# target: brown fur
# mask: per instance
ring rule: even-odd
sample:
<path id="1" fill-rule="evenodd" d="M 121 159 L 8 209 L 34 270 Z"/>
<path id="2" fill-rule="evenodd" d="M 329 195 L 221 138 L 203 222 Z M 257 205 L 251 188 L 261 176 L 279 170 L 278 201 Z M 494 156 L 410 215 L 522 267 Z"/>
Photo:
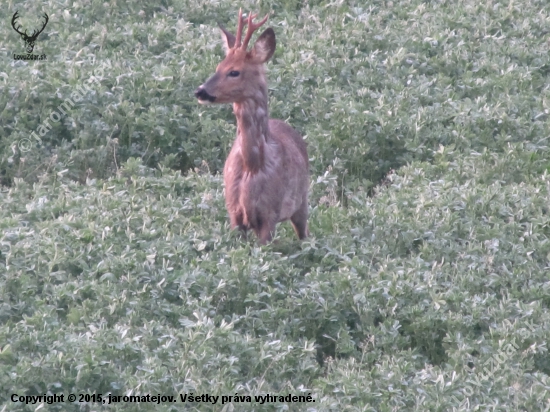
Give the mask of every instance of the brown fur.
<path id="1" fill-rule="evenodd" d="M 244 231 L 252 228 L 263 245 L 271 240 L 277 223 L 290 219 L 299 238 L 308 237 L 308 189 L 309 185 L 308 158 L 306 144 L 298 132 L 281 120 L 269 119 L 267 103 L 267 85 L 264 72 L 264 64 L 272 55 L 275 50 L 275 34 L 271 28 L 265 29 L 250 51 L 246 50 L 251 33 L 267 20 L 267 16 L 260 24 L 253 24 L 254 14 L 244 21 L 239 12 L 239 26 L 241 30 L 236 37 L 222 28 L 223 37 L 226 43 L 226 57 L 218 66 L 215 74 L 196 90 L 195 94 L 201 103 L 232 103 L 237 122 L 237 136 L 224 167 L 225 198 L 232 228 L 238 228 Z M 248 24 L 248 32 L 242 45 L 242 28 Z"/>

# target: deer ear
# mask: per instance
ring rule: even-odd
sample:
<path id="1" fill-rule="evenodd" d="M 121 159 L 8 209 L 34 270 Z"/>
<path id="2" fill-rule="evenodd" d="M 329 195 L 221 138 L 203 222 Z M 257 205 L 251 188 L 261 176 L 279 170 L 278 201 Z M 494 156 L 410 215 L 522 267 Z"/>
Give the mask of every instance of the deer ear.
<path id="1" fill-rule="evenodd" d="M 218 24 L 220 29 L 221 29 L 221 36 L 224 43 L 224 46 L 226 54 L 230 51 L 229 50 L 233 48 L 236 40 L 235 36 L 228 31 L 220 24 Z"/>
<path id="2" fill-rule="evenodd" d="M 252 53 L 252 57 L 260 63 L 264 63 L 269 60 L 272 56 L 275 50 L 276 46 L 275 34 L 272 28 L 267 28 L 259 37 L 256 41 L 251 51 Z"/>

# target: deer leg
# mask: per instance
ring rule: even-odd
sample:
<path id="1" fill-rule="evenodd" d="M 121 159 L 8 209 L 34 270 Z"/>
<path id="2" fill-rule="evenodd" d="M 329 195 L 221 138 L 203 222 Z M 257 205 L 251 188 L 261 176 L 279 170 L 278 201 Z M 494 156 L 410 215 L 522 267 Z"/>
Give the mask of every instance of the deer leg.
<path id="1" fill-rule="evenodd" d="M 270 242 L 275 232 L 276 222 L 272 223 L 266 220 L 267 221 L 260 221 L 257 226 L 254 230 L 259 240 L 260 244 L 264 245 Z"/>
<path id="2" fill-rule="evenodd" d="M 274 233 L 274 227 L 272 231 L 267 225 L 263 227 L 257 233 L 260 243 L 260 244 L 265 245 L 271 241 Z"/>
<path id="3" fill-rule="evenodd" d="M 290 219 L 294 229 L 299 239 L 303 239 L 307 237 L 309 233 L 307 222 L 308 216 L 308 205 L 306 199 L 302 204 L 298 210 L 294 214 Z"/>
<path id="4" fill-rule="evenodd" d="M 243 234 L 246 239 L 247 237 L 247 229 L 248 229 L 243 223 L 243 217 L 242 213 L 233 213 L 235 214 L 230 214 L 230 225 L 231 229 L 237 229 Z"/>

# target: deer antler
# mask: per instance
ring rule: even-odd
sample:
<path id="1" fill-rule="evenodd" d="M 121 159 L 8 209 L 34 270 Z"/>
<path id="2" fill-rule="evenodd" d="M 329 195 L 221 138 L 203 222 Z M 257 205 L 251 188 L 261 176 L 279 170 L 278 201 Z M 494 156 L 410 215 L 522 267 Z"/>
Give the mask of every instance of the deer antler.
<path id="1" fill-rule="evenodd" d="M 253 33 L 253 32 L 263 25 L 267 21 L 269 14 L 265 14 L 267 15 L 258 23 L 253 23 L 252 20 L 258 15 L 256 14 L 250 14 L 248 18 L 248 26 L 246 35 L 243 44 L 242 49 L 246 50 L 248 46 L 248 44 Z"/>
<path id="2" fill-rule="evenodd" d="M 242 16 L 242 10 L 240 7 L 238 17 L 238 23 L 235 42 L 234 47 L 237 48 L 241 47 L 241 43 L 242 35 L 243 28 L 246 23 Z"/>
<path id="3" fill-rule="evenodd" d="M 43 31 L 47 24 L 49 20 L 48 14 L 44 13 L 45 22 L 44 22 L 43 26 L 39 31 L 35 30 L 33 32 L 32 38 L 37 38 L 39 34 Z"/>
<path id="4" fill-rule="evenodd" d="M 16 21 L 19 17 L 18 15 L 18 11 L 16 11 L 12 18 L 12 19 L 11 23 L 13 28 L 18 34 L 22 35 L 26 35 L 26 30 L 24 33 L 18 30 L 21 26 L 20 24 L 17 28 L 16 25 Z"/>
<path id="5" fill-rule="evenodd" d="M 12 26 L 17 33 L 28 38 L 32 38 L 36 39 L 41 32 L 43 31 L 47 24 L 49 20 L 48 16 L 45 12 L 43 18 L 44 16 L 45 22 L 44 20 L 43 27 L 39 30 L 34 30 L 32 35 L 28 35 L 26 30 L 23 32 L 19 31 L 20 27 L 21 29 L 21 25 L 16 26 L 16 21 L 20 16 L 18 15 L 18 11 L 16 11 L 16 12 L 13 16 L 11 22 Z"/>
<path id="6" fill-rule="evenodd" d="M 263 25 L 267 21 L 269 14 L 268 14 L 258 23 L 253 23 L 252 20 L 257 17 L 257 14 L 250 13 L 247 19 L 242 17 L 242 11 L 243 10 L 239 9 L 239 20 L 237 28 L 236 39 L 234 47 L 237 48 L 241 48 L 244 50 L 246 50 L 251 37 L 254 31 Z M 243 42 L 241 44 L 242 34 L 243 30 L 246 25 L 248 26 L 246 34 Z"/>

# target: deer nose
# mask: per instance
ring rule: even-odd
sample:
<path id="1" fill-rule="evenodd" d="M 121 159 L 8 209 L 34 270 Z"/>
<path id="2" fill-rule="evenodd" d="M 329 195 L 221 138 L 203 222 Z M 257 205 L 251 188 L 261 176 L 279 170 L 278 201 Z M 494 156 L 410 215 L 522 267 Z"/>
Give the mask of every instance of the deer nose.
<path id="1" fill-rule="evenodd" d="M 196 98 L 200 99 L 198 100 L 214 102 L 215 100 L 215 96 L 211 96 L 202 86 L 199 86 L 195 91 L 194 93 Z"/>

